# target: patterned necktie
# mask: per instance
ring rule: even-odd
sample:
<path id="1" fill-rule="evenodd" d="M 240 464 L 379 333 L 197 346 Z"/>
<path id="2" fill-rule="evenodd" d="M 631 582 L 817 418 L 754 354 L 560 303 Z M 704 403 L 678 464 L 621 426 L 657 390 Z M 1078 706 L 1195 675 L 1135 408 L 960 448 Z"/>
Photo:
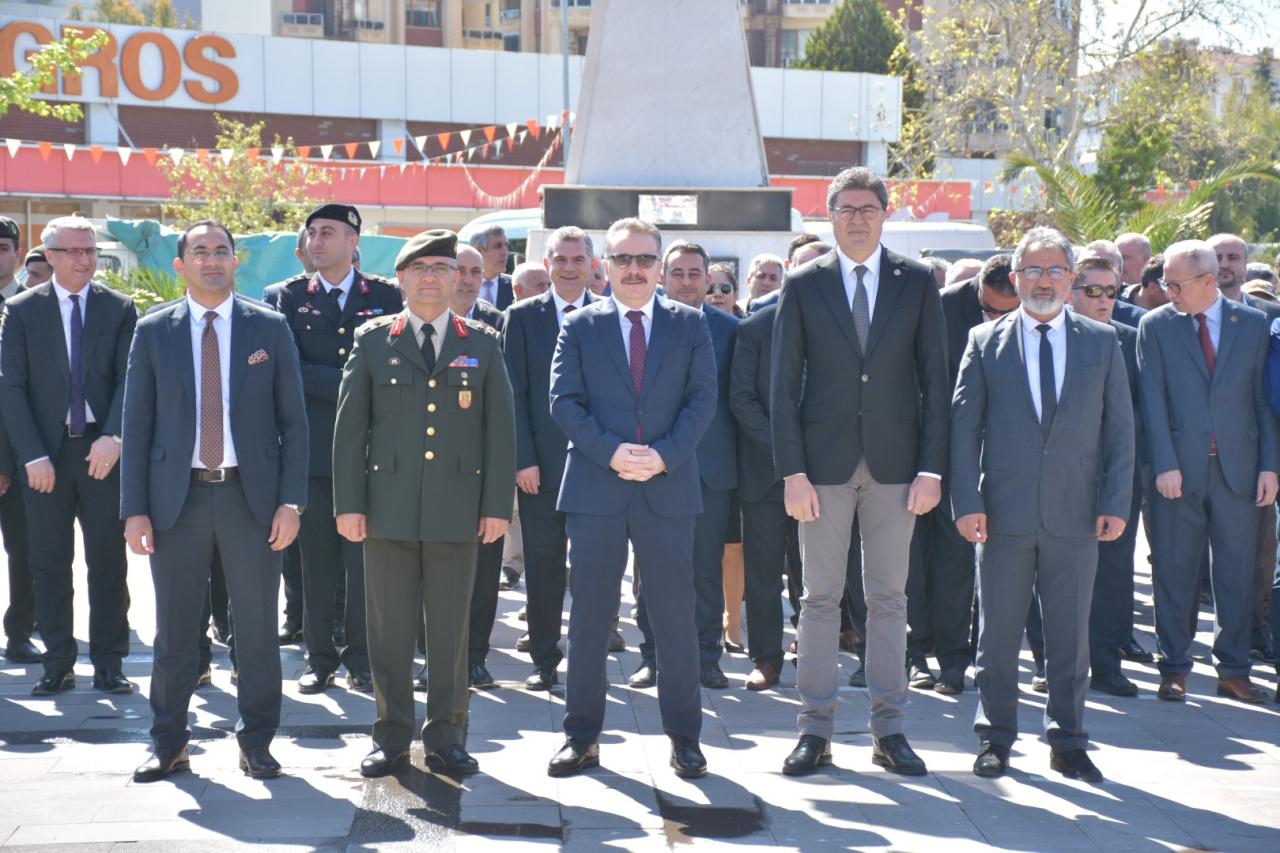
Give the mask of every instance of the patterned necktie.
<path id="1" fill-rule="evenodd" d="M 865 355 L 866 353 L 871 322 L 868 294 L 864 282 L 864 277 L 868 269 L 865 265 L 860 264 L 855 267 L 856 281 L 852 309 L 854 325 L 861 351 Z"/>
<path id="2" fill-rule="evenodd" d="M 643 326 L 644 312 L 637 310 L 630 310 L 626 315 L 631 324 L 629 335 L 629 356 L 631 377 L 635 394 L 638 398 L 642 392 L 647 359 L 647 346 Z M 637 443 L 641 442 L 642 433 L 639 421 L 637 419 L 635 438 Z"/>
<path id="3" fill-rule="evenodd" d="M 83 319 L 80 303 L 80 294 L 70 294 L 72 308 L 70 322 L 70 362 L 69 427 L 74 434 L 83 435 L 87 426 L 86 410 L 82 376 L 82 343 Z"/>
<path id="4" fill-rule="evenodd" d="M 1198 337 L 1205 359 L 1210 379 L 1213 377 L 1216 360 L 1216 355 L 1207 323 L 1207 317 L 1203 312 L 1195 315 L 1198 326 Z M 1217 455 L 1216 434 L 1210 434 L 1210 455 Z"/>
<path id="5" fill-rule="evenodd" d="M 200 397 L 200 435 L 199 460 L 209 470 L 220 468 L 224 455 L 222 395 L 219 347 L 214 322 L 218 316 L 217 311 L 207 311 L 204 316 L 205 324 L 201 338 Z"/>
<path id="6" fill-rule="evenodd" d="M 1035 327 L 1040 332 L 1039 359 L 1041 411 L 1041 425 L 1047 429 L 1052 422 L 1056 409 L 1057 398 L 1053 350 L 1048 335 L 1052 328 L 1049 324 L 1042 323 Z"/>
<path id="7" fill-rule="evenodd" d="M 437 358 L 433 338 L 435 330 L 432 324 L 428 323 L 423 325 L 423 332 L 422 353 L 428 369 L 429 374 L 434 372 Z"/>

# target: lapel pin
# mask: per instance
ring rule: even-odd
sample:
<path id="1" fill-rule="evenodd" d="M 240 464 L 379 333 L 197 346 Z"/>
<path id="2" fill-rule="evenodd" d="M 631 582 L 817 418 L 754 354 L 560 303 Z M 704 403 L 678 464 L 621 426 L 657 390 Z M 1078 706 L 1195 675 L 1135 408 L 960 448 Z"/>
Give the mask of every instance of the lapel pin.
<path id="1" fill-rule="evenodd" d="M 902 272 L 900 268 L 895 268 L 894 272 L 895 276 L 899 276 L 903 273 Z"/>
<path id="2" fill-rule="evenodd" d="M 388 365 L 393 366 L 398 366 L 401 362 L 401 358 L 397 356 L 393 356 L 388 359 Z"/>
<path id="3" fill-rule="evenodd" d="M 1230 318 L 1230 321 L 1233 323 L 1237 322 L 1237 316 L 1233 313 Z"/>

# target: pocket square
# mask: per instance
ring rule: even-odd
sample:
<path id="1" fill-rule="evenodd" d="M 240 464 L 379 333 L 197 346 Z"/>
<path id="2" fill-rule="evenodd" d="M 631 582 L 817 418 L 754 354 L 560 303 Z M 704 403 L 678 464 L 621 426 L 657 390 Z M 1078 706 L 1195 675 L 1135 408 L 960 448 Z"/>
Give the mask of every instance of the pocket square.
<path id="1" fill-rule="evenodd" d="M 269 360 L 269 356 L 265 350 L 259 349 L 249 356 L 247 361 L 250 366 L 264 363 Z"/>

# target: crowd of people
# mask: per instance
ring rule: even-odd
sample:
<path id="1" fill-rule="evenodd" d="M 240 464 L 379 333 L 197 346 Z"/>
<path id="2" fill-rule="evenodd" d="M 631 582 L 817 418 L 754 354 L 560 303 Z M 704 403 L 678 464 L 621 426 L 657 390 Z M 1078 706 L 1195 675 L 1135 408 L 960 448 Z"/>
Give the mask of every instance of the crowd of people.
<path id="1" fill-rule="evenodd" d="M 804 776 L 830 762 L 843 649 L 859 659 L 849 683 L 869 691 L 873 763 L 908 776 L 927 772 L 903 727 L 910 688 L 957 694 L 978 688 L 976 775 L 1002 776 L 1017 732 L 1018 655 L 1028 638 L 1055 771 L 1096 783 L 1083 716 L 1087 690 L 1136 696 L 1121 660 L 1158 665 L 1160 700 L 1184 701 L 1200 604 L 1212 602 L 1217 694 L 1251 704 L 1267 700 L 1249 678 L 1254 662 L 1274 663 L 1280 332 L 1274 269 L 1247 261 L 1248 246 L 1234 234 L 1174 243 L 1157 256 L 1139 233 L 1077 247 L 1053 228 L 1031 228 L 1010 252 L 952 264 L 903 258 L 880 242 L 889 194 L 873 172 L 854 166 L 833 179 L 828 196 L 834 247 L 806 234 L 738 271 L 635 217 L 614 222 L 599 246 L 583 229 L 562 226 L 547 237 L 545 255 L 508 268 L 511 247 L 501 227 L 484 229 L 467 244 L 443 228 L 413 236 L 396 257 L 394 282 L 359 270 L 360 211 L 336 202 L 314 208 L 297 238 L 301 275 L 268 287 L 261 301 L 235 292 L 236 240 L 220 222 L 200 220 L 181 231 L 174 265 L 187 293 L 140 316 L 129 298 L 97 282 L 95 229 L 79 216 L 54 219 L 24 259 L 15 222 L 0 217 L 0 519 L 9 566 L 6 658 L 44 666 L 32 694 L 51 696 L 76 687 L 71 582 L 75 523 L 85 543 L 94 688 L 122 695 L 135 689 L 121 669 L 129 639 L 126 547 L 150 560 L 157 612 L 151 692 L 153 753 L 133 778 L 153 782 L 186 767 L 192 691 L 212 682 L 209 631 L 232 647 L 241 769 L 259 779 L 282 773 L 269 748 L 280 722 L 282 644 L 305 643 L 304 694 L 331 690 L 344 670 L 348 689 L 374 693 L 376 720 L 362 774 L 381 777 L 406 764 L 416 728 L 414 690 L 427 692 L 423 738 L 429 767 L 461 775 L 479 769 L 465 745 L 470 690 L 496 686 L 486 664 L 500 589 L 525 584 L 529 691 L 551 691 L 567 654 L 563 746 L 547 764 L 551 776 L 573 775 L 599 764 L 609 652 L 626 648 L 617 626 L 622 578 L 632 564 L 641 644 L 631 688 L 655 687 L 676 774 L 703 776 L 701 689 L 728 689 L 721 656 L 746 652 L 753 664 L 746 690 L 778 686 L 787 653 L 795 654 L 799 740 L 780 768 Z M 1134 639 L 1134 562 L 1139 516 L 1151 547 L 1158 660 Z M 282 626 L 275 612 L 282 574 L 287 602 Z M 787 598 L 797 639 L 784 648 Z"/>

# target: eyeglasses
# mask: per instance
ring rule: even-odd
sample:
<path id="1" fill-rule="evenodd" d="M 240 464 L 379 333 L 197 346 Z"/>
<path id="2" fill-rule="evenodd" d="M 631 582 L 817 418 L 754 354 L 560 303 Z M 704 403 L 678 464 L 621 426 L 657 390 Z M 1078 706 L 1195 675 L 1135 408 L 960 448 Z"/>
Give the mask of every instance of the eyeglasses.
<path id="1" fill-rule="evenodd" d="M 980 307 L 983 314 L 993 319 L 1004 316 L 1016 310 L 1018 306 L 1016 305 L 1007 309 L 997 309 L 989 305 L 984 302 L 980 302 Z"/>
<path id="2" fill-rule="evenodd" d="M 879 216 L 884 212 L 884 208 L 877 205 L 866 205 L 861 207 L 845 206 L 834 209 L 833 212 L 837 218 L 848 220 L 858 218 L 864 221 L 871 221 Z"/>
<path id="3" fill-rule="evenodd" d="M 1040 267 L 1038 266 L 1027 266 L 1014 271 L 1030 281 L 1036 281 L 1040 279 L 1046 274 L 1051 281 L 1060 281 L 1068 275 L 1071 271 L 1069 268 L 1061 266 Z"/>
<path id="4" fill-rule="evenodd" d="M 75 260 L 84 259 L 97 256 L 97 248 L 68 248 L 46 247 L 46 251 L 55 253 L 64 254 Z"/>
<path id="5" fill-rule="evenodd" d="M 650 269 L 658 262 L 659 258 L 656 254 L 629 254 L 619 253 L 606 256 L 606 259 L 612 264 L 622 268 L 630 267 L 633 262 L 641 269 Z"/>
<path id="6" fill-rule="evenodd" d="M 713 295 L 718 289 L 721 294 L 728 295 L 733 293 L 734 289 L 733 285 L 727 282 L 717 284 L 710 284 L 706 290 L 707 295 Z"/>
<path id="7" fill-rule="evenodd" d="M 1171 281 L 1163 278 L 1159 279 L 1159 284 L 1161 289 L 1179 296 L 1186 286 L 1196 280 L 1204 277 L 1210 273 L 1202 273 L 1180 282 Z"/>
<path id="8" fill-rule="evenodd" d="M 1119 291 L 1118 286 L 1088 285 L 1075 285 L 1071 289 L 1082 291 L 1088 298 L 1097 298 L 1104 295 L 1109 299 L 1115 299 Z"/>
<path id="9" fill-rule="evenodd" d="M 453 274 L 458 269 L 454 266 L 443 262 L 434 264 L 418 263 L 412 263 L 407 266 L 407 270 L 417 275 L 423 275 L 430 274 L 438 278 L 445 278 Z"/>

